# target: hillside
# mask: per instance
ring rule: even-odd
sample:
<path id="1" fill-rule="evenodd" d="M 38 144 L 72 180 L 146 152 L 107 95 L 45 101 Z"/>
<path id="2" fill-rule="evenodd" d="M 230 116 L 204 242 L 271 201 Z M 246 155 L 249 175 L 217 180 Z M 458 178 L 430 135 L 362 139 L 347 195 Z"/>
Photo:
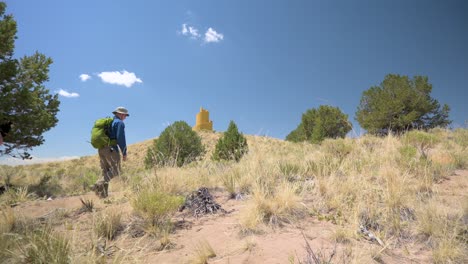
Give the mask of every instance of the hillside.
<path id="1" fill-rule="evenodd" d="M 81 263 L 316 263 L 462 263 L 467 261 L 468 221 L 468 170 L 467 130 L 448 131 L 436 129 L 427 135 L 432 141 L 423 147 L 419 138 L 389 136 L 385 138 L 366 136 L 354 139 L 325 140 L 321 145 L 291 143 L 267 137 L 246 135 L 250 151 L 239 163 L 210 161 L 210 154 L 221 134 L 205 132 L 199 133 L 209 152 L 202 161 L 179 168 L 166 167 L 146 170 L 143 163 L 147 147 L 153 143 L 151 139 L 129 146 L 129 160 L 124 164 L 122 176 L 111 181 L 109 199 L 99 199 L 86 187 L 99 176 L 99 162 L 96 155 L 69 161 L 16 167 L 0 166 L 1 185 L 7 181 L 14 186 L 0 196 L 1 211 L 0 218 L 0 258 L 12 263 L 41 258 L 64 256 L 66 262 Z M 214 200 L 224 211 L 197 217 L 189 210 L 178 211 L 175 202 L 202 187 L 207 187 Z M 89 205 L 84 207 L 82 201 Z"/>

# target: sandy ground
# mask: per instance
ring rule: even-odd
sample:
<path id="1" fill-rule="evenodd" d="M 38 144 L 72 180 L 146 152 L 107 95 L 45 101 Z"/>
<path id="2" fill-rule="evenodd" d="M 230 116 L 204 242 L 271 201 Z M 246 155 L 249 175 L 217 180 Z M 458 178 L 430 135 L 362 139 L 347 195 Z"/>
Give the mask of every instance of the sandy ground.
<path id="1" fill-rule="evenodd" d="M 306 255 L 306 240 L 316 254 L 328 257 L 334 251 L 333 263 L 350 263 L 350 258 L 355 263 L 377 263 L 368 252 L 375 252 L 380 255 L 379 263 L 431 263 L 431 252 L 427 246 L 418 242 L 402 247 L 396 246 L 390 241 L 385 241 L 388 247 L 384 248 L 374 242 L 368 241 L 362 238 L 354 239 L 347 243 L 336 243 L 330 238 L 338 226 L 326 221 L 320 221 L 314 217 L 308 216 L 278 228 L 266 228 L 262 234 L 241 234 L 239 224 L 239 216 L 246 204 L 247 200 L 228 200 L 226 194 L 218 191 L 212 191 L 214 198 L 229 213 L 204 216 L 197 219 L 185 213 L 178 213 L 174 219 L 178 224 L 176 230 L 169 238 L 173 245 L 170 249 L 159 250 L 159 239 L 147 237 L 132 238 L 124 229 L 115 240 L 107 242 L 108 246 L 115 246 L 114 256 L 119 254 L 140 263 L 194 263 L 196 258 L 195 249 L 207 241 L 217 255 L 209 259 L 207 263 L 298 263 L 305 260 Z M 92 192 L 85 195 L 59 198 L 52 200 L 41 200 L 25 202 L 13 208 L 18 214 L 37 219 L 46 219 L 52 215 L 62 212 L 60 217 L 53 223 L 56 230 L 64 233 L 71 237 L 74 243 L 84 254 L 91 249 L 92 239 L 93 213 L 77 213 L 82 206 L 80 199 L 95 201 L 95 212 L 112 209 L 123 213 L 123 224 L 128 227 L 132 220 L 132 208 L 124 193 L 111 191 L 109 200 L 100 200 Z M 467 201 L 468 171 L 456 171 L 454 175 L 447 178 L 435 188 L 440 196 L 440 202 L 458 206 Z"/>

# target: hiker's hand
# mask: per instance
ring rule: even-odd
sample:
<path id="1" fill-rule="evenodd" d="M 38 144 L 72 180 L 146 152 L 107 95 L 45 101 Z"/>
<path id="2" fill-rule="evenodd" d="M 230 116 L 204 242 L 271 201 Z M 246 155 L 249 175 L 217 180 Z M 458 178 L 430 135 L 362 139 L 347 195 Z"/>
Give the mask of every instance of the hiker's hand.
<path id="1" fill-rule="evenodd" d="M 123 156 L 123 161 L 126 161 L 127 160 L 127 156 L 125 156 L 127 155 Z"/>

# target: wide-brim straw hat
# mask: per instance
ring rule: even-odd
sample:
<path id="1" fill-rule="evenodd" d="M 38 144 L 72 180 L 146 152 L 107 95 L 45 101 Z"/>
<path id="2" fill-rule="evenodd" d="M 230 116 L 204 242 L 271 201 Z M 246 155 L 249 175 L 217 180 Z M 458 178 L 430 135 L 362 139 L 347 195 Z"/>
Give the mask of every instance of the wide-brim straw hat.
<path id="1" fill-rule="evenodd" d="M 118 113 L 127 115 L 128 117 L 129 115 L 128 110 L 124 107 L 117 107 L 112 113 L 114 114 Z"/>

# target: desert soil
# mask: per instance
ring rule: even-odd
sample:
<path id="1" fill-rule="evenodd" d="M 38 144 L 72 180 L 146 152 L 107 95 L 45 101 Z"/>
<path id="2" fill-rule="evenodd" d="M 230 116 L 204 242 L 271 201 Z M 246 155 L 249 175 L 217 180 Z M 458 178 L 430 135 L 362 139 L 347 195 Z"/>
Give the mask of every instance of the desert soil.
<path id="1" fill-rule="evenodd" d="M 328 257 L 335 250 L 333 263 L 349 263 L 352 258 L 355 263 L 377 263 L 368 252 L 374 252 L 380 255 L 379 262 L 384 263 L 431 263 L 431 250 L 422 242 L 413 242 L 404 246 L 398 246 L 391 240 L 385 242 L 386 248 L 363 238 L 353 239 L 346 243 L 336 243 L 330 238 L 339 226 L 326 221 L 319 221 L 315 216 L 308 216 L 277 228 L 266 228 L 264 232 L 256 234 L 240 234 L 239 217 L 249 198 L 239 200 L 227 199 L 226 194 L 218 190 L 211 190 L 216 201 L 229 213 L 209 215 L 197 218 L 182 212 L 177 214 L 174 219 L 177 224 L 176 231 L 169 236 L 172 246 L 161 250 L 159 239 L 146 236 L 134 238 L 130 236 L 129 227 L 134 219 L 130 203 L 124 192 L 112 192 L 107 200 L 98 199 L 93 193 L 77 196 L 62 197 L 49 200 L 40 200 L 25 202 L 13 208 L 18 214 L 37 219 L 45 219 L 62 211 L 62 217 L 53 223 L 55 230 L 67 234 L 72 240 L 79 253 L 85 255 L 93 243 L 93 213 L 76 213 L 82 206 L 80 199 L 93 200 L 96 212 L 112 209 L 122 212 L 124 228 L 115 240 L 107 242 L 106 246 L 113 255 L 108 258 L 118 255 L 132 259 L 139 263 L 194 263 L 196 258 L 195 249 L 207 241 L 217 256 L 208 259 L 208 263 L 297 263 L 304 260 L 307 255 L 305 247 L 307 241 L 316 254 Z M 468 170 L 459 170 L 436 186 L 440 202 L 458 206 L 467 201 Z"/>

